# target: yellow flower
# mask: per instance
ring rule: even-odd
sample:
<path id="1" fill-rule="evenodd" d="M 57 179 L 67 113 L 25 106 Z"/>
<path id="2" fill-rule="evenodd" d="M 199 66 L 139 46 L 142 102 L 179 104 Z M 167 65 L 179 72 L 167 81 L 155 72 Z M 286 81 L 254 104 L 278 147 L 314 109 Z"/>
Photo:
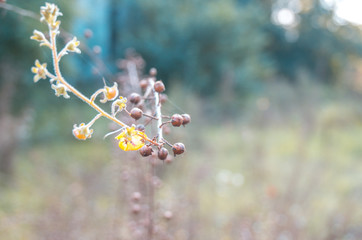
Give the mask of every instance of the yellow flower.
<path id="1" fill-rule="evenodd" d="M 44 41 L 45 37 L 43 33 L 37 30 L 34 30 L 33 32 L 33 36 L 31 36 L 31 39 L 41 42 Z"/>
<path id="2" fill-rule="evenodd" d="M 76 123 L 73 127 L 73 131 L 72 132 L 75 138 L 79 139 L 80 140 L 86 140 L 87 138 L 91 138 L 91 134 L 93 133 L 93 129 L 89 129 L 89 126 L 84 124 L 85 123 L 82 123 L 77 127 Z"/>
<path id="3" fill-rule="evenodd" d="M 33 34 L 30 38 L 33 40 L 35 40 L 39 42 L 40 42 L 40 46 L 47 46 L 51 48 L 51 46 L 49 42 L 46 38 L 43 33 L 37 30 L 35 30 L 34 29 Z"/>
<path id="4" fill-rule="evenodd" d="M 135 126 L 131 126 L 133 127 L 128 127 L 120 134 L 114 139 L 120 140 L 119 142 L 119 146 L 122 150 L 127 151 L 132 151 L 140 149 L 141 147 L 145 145 L 145 141 L 144 139 L 148 137 L 143 132 L 136 130 L 135 131 Z"/>
<path id="5" fill-rule="evenodd" d="M 119 92 L 118 91 L 118 86 L 116 82 L 115 82 L 113 86 L 111 87 L 105 86 L 103 90 L 104 96 L 104 98 L 99 102 L 106 103 L 107 101 L 111 101 L 113 100 L 117 97 Z"/>
<path id="6" fill-rule="evenodd" d="M 35 75 L 33 79 L 35 83 L 38 82 L 39 79 L 46 79 L 46 75 L 47 71 L 46 68 L 47 64 L 46 63 L 42 64 L 37 60 L 35 62 L 35 67 L 33 67 L 32 66 L 31 71 L 36 74 Z"/>
<path id="7" fill-rule="evenodd" d="M 70 41 L 68 42 L 65 48 L 67 51 L 71 52 L 75 52 L 79 54 L 81 53 L 81 51 L 78 47 L 80 44 L 80 42 L 76 40 L 78 39 L 75 37 Z"/>
<path id="8" fill-rule="evenodd" d="M 113 116 L 117 113 L 121 111 L 126 107 L 127 99 L 128 98 L 125 98 L 121 96 L 120 95 L 119 99 L 118 99 L 112 103 L 112 114 Z"/>
<path id="9" fill-rule="evenodd" d="M 62 95 L 65 98 L 70 98 L 70 97 L 67 92 L 68 91 L 67 87 L 63 84 L 59 83 L 55 84 L 56 85 L 52 84 L 51 87 L 51 88 L 55 90 L 55 95 L 58 97 Z"/>

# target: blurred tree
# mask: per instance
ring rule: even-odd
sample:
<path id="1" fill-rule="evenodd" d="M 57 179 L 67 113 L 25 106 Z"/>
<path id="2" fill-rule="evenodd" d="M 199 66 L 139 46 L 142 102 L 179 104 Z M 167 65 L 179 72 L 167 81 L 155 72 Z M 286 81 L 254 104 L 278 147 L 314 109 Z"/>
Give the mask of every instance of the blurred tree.
<path id="1" fill-rule="evenodd" d="M 293 82 L 298 79 L 298 74 L 302 71 L 308 72 L 313 79 L 317 79 L 322 82 L 331 83 L 341 78 L 341 75 L 348 64 L 351 55 L 362 57 L 362 45 L 360 41 L 361 33 L 358 28 L 350 24 L 341 24 L 336 18 L 333 13 L 333 9 L 328 9 L 322 6 L 320 0 L 298 1 L 280 1 L 275 1 L 268 5 L 267 9 L 273 21 L 266 25 L 266 30 L 271 40 L 268 45 L 267 50 L 276 65 L 278 75 L 284 77 Z M 290 14 L 291 20 L 289 24 L 286 14 Z"/>
<path id="2" fill-rule="evenodd" d="M 117 3 L 115 8 L 120 9 L 116 28 L 112 28 L 118 30 L 116 37 L 118 44 L 116 49 L 117 55 L 121 55 L 127 47 L 133 47 L 144 57 L 149 65 L 157 67 L 165 80 L 175 78 L 183 79 L 184 84 L 196 91 L 205 94 L 216 94 L 221 85 L 223 76 L 230 71 L 236 74 L 228 75 L 233 77 L 231 87 L 243 90 L 254 86 L 254 81 L 266 78 L 272 73 L 273 68 L 269 57 L 263 52 L 268 42 L 268 37 L 263 30 L 263 26 L 268 20 L 264 11 L 258 4 L 250 4 L 242 7 L 237 1 L 230 0 L 224 1 L 215 0 L 207 1 L 198 0 L 190 1 L 164 1 L 158 0 L 150 2 L 139 0 L 135 1 L 123 0 Z"/>
<path id="3" fill-rule="evenodd" d="M 182 79 L 185 86 L 203 94 L 214 94 L 218 92 L 225 76 L 232 82 L 226 85 L 238 93 L 253 93 L 263 87 L 262 81 L 272 77 L 285 78 L 293 82 L 297 79 L 299 71 L 306 71 L 314 78 L 326 82 L 332 82 L 338 79 L 348 61 L 350 55 L 362 56 L 362 44 L 355 41 L 361 36 L 358 29 L 349 24 L 342 25 L 335 21 L 333 12 L 322 7 L 319 0 L 299 1 L 269 0 L 265 1 L 233 0 L 220 1 L 216 0 L 165 1 L 157 0 L 152 2 L 141 0 L 112 0 L 111 10 L 112 14 L 111 19 L 117 26 L 112 25 L 112 47 L 111 52 L 118 56 L 122 55 L 126 48 L 133 47 L 145 57 L 147 63 L 158 68 L 165 79 Z M 288 23 L 285 14 L 289 14 L 292 19 Z"/>

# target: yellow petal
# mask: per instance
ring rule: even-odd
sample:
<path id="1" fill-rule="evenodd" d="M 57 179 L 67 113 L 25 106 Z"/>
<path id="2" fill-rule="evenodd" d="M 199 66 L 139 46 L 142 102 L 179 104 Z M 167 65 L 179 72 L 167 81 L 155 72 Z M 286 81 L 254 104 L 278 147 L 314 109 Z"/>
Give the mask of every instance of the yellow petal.
<path id="1" fill-rule="evenodd" d="M 115 139 L 120 140 L 122 138 L 124 138 L 125 132 L 126 131 L 122 131 L 116 138 L 115 136 Z"/>
<path id="2" fill-rule="evenodd" d="M 145 143 L 143 142 L 137 141 L 134 139 L 132 139 L 132 142 L 129 142 L 125 143 L 124 141 L 120 141 L 119 144 L 119 146 L 122 150 L 127 151 L 133 151 L 138 150 L 143 146 L 144 146 Z"/>
<path id="3" fill-rule="evenodd" d="M 145 139 L 146 137 L 146 135 L 142 132 L 135 130 L 135 127 L 133 126 L 124 131 L 115 138 L 118 140 L 120 140 L 119 145 L 120 148 L 125 151 L 134 151 L 140 149 L 141 147 L 145 145 L 144 137 Z"/>
<path id="4" fill-rule="evenodd" d="M 41 66 L 40 62 L 38 61 L 40 60 L 36 60 L 35 63 L 36 67 L 40 68 Z"/>

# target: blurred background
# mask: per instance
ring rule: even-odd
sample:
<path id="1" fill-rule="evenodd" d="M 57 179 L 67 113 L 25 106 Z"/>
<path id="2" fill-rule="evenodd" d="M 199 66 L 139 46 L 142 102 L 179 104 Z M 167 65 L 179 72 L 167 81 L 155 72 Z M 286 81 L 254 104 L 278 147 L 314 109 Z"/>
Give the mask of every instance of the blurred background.
<path id="1" fill-rule="evenodd" d="M 279 239 L 334 239 L 353 240 L 362 239 L 362 74 L 361 2 L 354 0 L 155 0 L 86 0 L 54 1 L 65 15 L 61 18 L 63 31 L 76 35 L 81 42 L 82 54 L 63 57 L 61 65 L 65 78 L 88 96 L 103 85 L 103 76 L 110 83 L 127 79 L 124 61 L 137 61 L 141 80 L 153 66 L 158 69 L 158 78 L 164 81 L 169 100 L 163 107 L 163 114 L 190 113 L 193 122 L 184 128 L 174 128 L 167 137 L 169 142 L 185 142 L 187 153 L 166 163 L 153 162 L 156 173 L 150 184 L 154 190 L 152 209 L 154 216 L 153 239 Z M 93 138 L 85 142 L 74 139 L 71 132 L 73 124 L 90 121 L 95 112 L 73 96 L 68 100 L 55 97 L 46 80 L 33 84 L 31 69 L 36 58 L 50 65 L 50 51 L 29 39 L 34 29 L 45 31 L 47 27 L 39 22 L 39 9 L 45 1 L 2 0 L 0 7 L 0 239 L 148 239 L 150 198 L 142 183 L 149 160 L 132 153 L 122 153 L 113 138 L 103 139 L 111 124 L 105 119 L 97 121 Z M 135 199 L 135 192 L 141 192 L 141 199 Z M 62 40 L 70 36 L 63 34 Z"/>

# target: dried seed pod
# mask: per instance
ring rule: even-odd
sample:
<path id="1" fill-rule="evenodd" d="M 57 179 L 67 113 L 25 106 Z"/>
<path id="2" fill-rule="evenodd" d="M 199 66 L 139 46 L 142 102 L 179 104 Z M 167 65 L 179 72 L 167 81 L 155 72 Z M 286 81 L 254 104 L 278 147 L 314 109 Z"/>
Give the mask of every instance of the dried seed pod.
<path id="1" fill-rule="evenodd" d="M 158 154 L 158 158 L 161 160 L 165 160 L 167 158 L 168 154 L 168 150 L 165 148 L 163 147 L 159 149 Z"/>
<path id="2" fill-rule="evenodd" d="M 164 218 L 167 220 L 169 220 L 173 217 L 173 213 L 170 211 L 165 211 L 164 214 Z"/>
<path id="3" fill-rule="evenodd" d="M 165 160 L 165 163 L 169 164 L 172 163 L 173 159 L 169 154 L 168 156 Z"/>
<path id="4" fill-rule="evenodd" d="M 173 116 L 172 114 L 171 120 L 171 124 L 175 127 L 180 127 L 182 125 L 183 121 L 183 117 L 179 114 L 174 114 Z"/>
<path id="5" fill-rule="evenodd" d="M 134 192 L 132 195 L 132 201 L 138 202 L 142 196 L 140 192 Z"/>
<path id="6" fill-rule="evenodd" d="M 146 79 L 144 79 L 139 82 L 140 86 L 142 89 L 146 89 L 149 83 Z"/>
<path id="7" fill-rule="evenodd" d="M 142 132 L 145 132 L 145 126 L 142 124 L 138 124 L 135 129 Z"/>
<path id="8" fill-rule="evenodd" d="M 157 69 L 155 68 L 151 68 L 149 74 L 154 77 L 155 76 L 157 75 Z"/>
<path id="9" fill-rule="evenodd" d="M 133 108 L 130 112 L 130 116 L 136 120 L 140 119 L 142 117 L 143 113 L 141 109 L 137 108 Z"/>
<path id="10" fill-rule="evenodd" d="M 154 88 L 156 92 L 160 93 L 164 91 L 165 91 L 165 87 L 162 81 L 160 80 L 158 81 L 156 81 L 154 85 Z"/>
<path id="11" fill-rule="evenodd" d="M 128 98 L 130 102 L 134 104 L 138 104 L 141 100 L 141 96 L 137 93 L 133 93 L 128 97 L 130 98 Z"/>
<path id="12" fill-rule="evenodd" d="M 139 151 L 141 155 L 141 156 L 146 157 L 152 155 L 153 151 L 152 147 L 150 146 L 144 145 Z"/>
<path id="13" fill-rule="evenodd" d="M 183 143 L 175 143 L 172 147 L 172 148 L 174 155 L 174 156 L 179 155 L 183 153 L 184 153 L 185 149 L 185 147 Z"/>
<path id="14" fill-rule="evenodd" d="M 191 122 L 191 118 L 189 114 L 183 114 L 181 115 L 183 119 L 183 121 L 182 125 L 184 126 L 189 123 Z"/>

